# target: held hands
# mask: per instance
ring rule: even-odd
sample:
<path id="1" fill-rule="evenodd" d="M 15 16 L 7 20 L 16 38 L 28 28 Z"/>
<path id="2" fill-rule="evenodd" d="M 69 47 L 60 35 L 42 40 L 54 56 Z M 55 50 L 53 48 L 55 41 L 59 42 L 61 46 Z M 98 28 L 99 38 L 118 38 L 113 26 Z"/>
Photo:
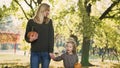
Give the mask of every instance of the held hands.
<path id="1" fill-rule="evenodd" d="M 53 59 L 54 61 L 55 57 L 53 53 L 49 53 L 49 54 L 52 60 Z"/>

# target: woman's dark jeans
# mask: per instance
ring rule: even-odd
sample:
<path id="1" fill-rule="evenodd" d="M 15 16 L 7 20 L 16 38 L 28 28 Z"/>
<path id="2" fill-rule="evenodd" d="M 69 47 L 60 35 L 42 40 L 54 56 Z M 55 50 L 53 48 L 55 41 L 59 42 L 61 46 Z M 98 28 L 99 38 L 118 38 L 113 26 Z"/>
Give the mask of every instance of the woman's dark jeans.
<path id="1" fill-rule="evenodd" d="M 39 68 L 39 64 L 41 64 L 41 68 L 49 68 L 50 58 L 50 56 L 48 52 L 31 52 L 30 63 L 31 68 Z"/>

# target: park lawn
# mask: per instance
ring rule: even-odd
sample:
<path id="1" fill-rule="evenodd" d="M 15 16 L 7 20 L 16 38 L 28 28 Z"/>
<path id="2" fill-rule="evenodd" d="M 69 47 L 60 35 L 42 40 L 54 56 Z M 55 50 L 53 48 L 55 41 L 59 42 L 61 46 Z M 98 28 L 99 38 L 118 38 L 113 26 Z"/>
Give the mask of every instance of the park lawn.
<path id="1" fill-rule="evenodd" d="M 13 68 L 29 68 L 29 61 L 30 63 L 29 59 L 30 57 L 28 54 L 27 56 L 14 54 L 0 54 L 0 68 L 4 68 L 6 65 L 10 68 L 12 67 Z M 96 66 L 86 67 L 81 67 L 84 68 L 120 68 L 120 63 L 116 62 L 118 63 L 108 62 L 100 62 L 100 60 L 96 59 L 92 60 L 94 61 L 90 60 L 91 63 L 95 65 Z M 58 62 L 51 60 L 50 67 L 51 68 L 63 68 L 63 61 Z"/>

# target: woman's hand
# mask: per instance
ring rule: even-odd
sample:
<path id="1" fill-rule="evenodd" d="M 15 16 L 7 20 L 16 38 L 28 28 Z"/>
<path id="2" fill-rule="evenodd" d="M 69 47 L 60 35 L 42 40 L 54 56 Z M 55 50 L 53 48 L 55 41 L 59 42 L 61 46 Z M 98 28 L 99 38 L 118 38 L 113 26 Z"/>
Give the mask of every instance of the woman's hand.
<path id="1" fill-rule="evenodd" d="M 32 36 L 29 38 L 30 43 L 31 42 L 32 42 L 37 39 L 38 38 L 36 38 Z"/>
<path id="2" fill-rule="evenodd" d="M 32 42 L 37 39 L 38 39 L 38 33 L 33 31 L 29 32 L 27 36 L 28 36 L 30 42 Z"/>

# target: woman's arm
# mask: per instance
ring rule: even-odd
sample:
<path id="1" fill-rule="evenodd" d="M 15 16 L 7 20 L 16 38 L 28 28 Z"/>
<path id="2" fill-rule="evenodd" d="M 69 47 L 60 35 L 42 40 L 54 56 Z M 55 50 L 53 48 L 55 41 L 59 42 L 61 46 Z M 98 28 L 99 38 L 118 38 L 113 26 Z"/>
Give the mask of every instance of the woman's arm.
<path id="1" fill-rule="evenodd" d="M 25 34 L 25 36 L 24 37 L 27 42 L 30 43 L 28 36 L 27 37 L 28 32 L 32 31 L 31 30 L 31 24 L 30 26 L 31 20 L 31 18 L 27 23 Z"/>
<path id="2" fill-rule="evenodd" d="M 49 25 L 49 52 L 52 53 L 53 53 L 54 43 L 54 31 L 53 24 L 52 20 L 50 20 Z"/>

